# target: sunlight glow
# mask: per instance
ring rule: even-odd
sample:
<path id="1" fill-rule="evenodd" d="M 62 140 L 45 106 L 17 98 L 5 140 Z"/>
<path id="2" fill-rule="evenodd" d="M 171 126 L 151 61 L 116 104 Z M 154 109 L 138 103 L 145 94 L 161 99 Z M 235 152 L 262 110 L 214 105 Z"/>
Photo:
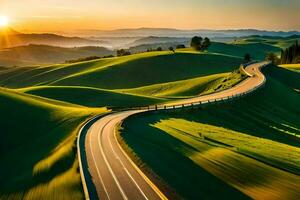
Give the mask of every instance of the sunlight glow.
<path id="1" fill-rule="evenodd" d="M 8 17 L 6 16 L 0 16 L 0 27 L 4 27 L 8 25 L 9 21 Z"/>

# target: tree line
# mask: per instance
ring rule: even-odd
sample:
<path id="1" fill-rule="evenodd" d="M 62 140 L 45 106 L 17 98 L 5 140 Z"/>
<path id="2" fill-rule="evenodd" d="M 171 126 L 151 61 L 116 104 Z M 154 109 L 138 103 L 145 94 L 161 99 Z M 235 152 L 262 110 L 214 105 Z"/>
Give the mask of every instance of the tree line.
<path id="1" fill-rule="evenodd" d="M 266 60 L 268 60 L 275 64 L 295 64 L 300 63 L 300 47 L 298 43 L 298 41 L 296 41 L 293 45 L 289 47 L 284 50 L 281 50 L 281 56 L 279 57 L 274 53 L 272 52 L 268 53 L 266 57 Z"/>
<path id="2" fill-rule="evenodd" d="M 204 39 L 200 36 L 196 36 L 191 39 L 190 44 L 191 47 L 198 51 L 203 51 L 208 49 L 211 44 L 211 42 L 209 38 L 205 37 Z M 122 56 L 131 55 L 131 53 L 129 50 L 125 49 L 121 49 L 117 50 L 117 56 Z M 167 50 L 171 51 L 174 53 L 176 53 L 175 49 L 182 49 L 187 47 L 183 44 L 179 44 L 174 47 L 175 46 L 170 46 Z M 157 51 L 161 51 L 165 50 L 161 47 L 156 47 L 158 48 L 149 48 L 145 51 L 147 52 Z"/>
<path id="3" fill-rule="evenodd" d="M 298 41 L 296 41 L 292 46 L 286 49 L 281 51 L 280 65 L 281 64 L 293 64 L 300 63 L 300 47 L 298 43 Z"/>

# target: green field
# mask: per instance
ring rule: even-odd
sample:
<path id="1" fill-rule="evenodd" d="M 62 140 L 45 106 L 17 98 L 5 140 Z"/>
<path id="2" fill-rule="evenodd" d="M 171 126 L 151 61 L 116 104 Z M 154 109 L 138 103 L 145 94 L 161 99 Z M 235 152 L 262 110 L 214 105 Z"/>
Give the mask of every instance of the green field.
<path id="1" fill-rule="evenodd" d="M 215 43 L 208 52 L 199 53 L 189 49 L 178 50 L 175 54 L 169 51 L 143 53 L 128 56 L 102 59 L 76 63 L 34 67 L 28 67 L 0 68 L 0 100 L 2 136 L 0 152 L 0 158 L 2 165 L 0 175 L 0 198 L 33 199 L 51 198 L 72 199 L 82 199 L 83 195 L 78 170 L 78 162 L 76 156 L 75 141 L 78 129 L 83 122 L 90 117 L 106 111 L 106 108 L 141 106 L 160 103 L 180 98 L 187 98 L 218 91 L 230 88 L 247 77 L 239 69 L 244 52 L 253 51 L 258 57 L 262 57 L 268 50 L 277 51 L 277 48 L 262 44 L 255 52 L 257 45 L 231 45 Z M 174 127 L 181 131 L 192 132 L 190 128 L 208 130 L 213 130 L 218 133 L 228 130 L 228 135 L 238 135 L 235 140 L 256 141 L 257 135 L 253 135 L 251 123 L 244 127 L 235 126 L 242 118 L 236 117 L 234 124 L 228 121 L 226 125 L 218 124 L 213 124 L 213 119 L 222 123 L 221 116 L 225 119 L 241 114 L 242 110 L 248 108 L 247 103 L 237 103 L 238 107 L 231 110 L 225 105 L 224 109 L 216 108 L 210 108 L 204 111 L 198 117 L 198 112 L 193 113 L 167 114 L 157 114 L 145 119 L 137 119 L 140 130 L 145 129 L 148 142 L 142 141 L 145 146 L 135 146 L 134 149 L 141 158 L 144 147 L 152 147 L 146 160 L 152 158 L 156 153 L 161 151 L 167 162 L 173 163 L 175 158 L 180 160 L 178 166 L 168 172 L 158 170 L 158 176 L 165 172 L 163 179 L 167 181 L 177 173 L 184 173 L 184 169 L 189 168 L 191 173 L 186 176 L 177 176 L 172 188 L 182 187 L 177 192 L 186 198 L 202 196 L 207 197 L 212 188 L 220 192 L 211 194 L 213 198 L 225 197 L 247 198 L 248 193 L 244 192 L 243 186 L 235 187 L 231 186 L 237 184 L 233 179 L 224 184 L 226 177 L 223 172 L 211 167 L 199 166 L 199 157 L 190 157 L 189 152 L 193 154 L 203 148 L 207 150 L 217 146 L 219 150 L 230 157 L 229 163 L 236 159 L 245 162 L 244 167 L 251 163 L 271 167 L 268 165 L 281 165 L 288 173 L 297 172 L 299 167 L 294 157 L 285 158 L 287 149 L 298 148 L 297 143 L 290 139 L 299 131 L 298 118 L 291 124 L 289 119 L 280 126 L 276 120 L 267 130 L 263 122 L 259 131 L 266 134 L 264 142 L 271 137 L 270 133 L 274 131 L 279 134 L 272 135 L 272 141 L 283 143 L 289 146 L 277 145 L 278 149 L 282 150 L 282 154 L 278 154 L 278 150 L 270 151 L 263 158 L 260 153 L 265 150 L 261 143 L 257 143 L 261 148 L 248 147 L 242 142 L 226 141 L 220 136 L 203 135 L 202 139 L 190 149 L 190 138 L 181 138 L 179 132 L 171 132 L 168 127 Z M 280 90 L 288 93 L 283 96 L 291 97 L 290 91 L 286 87 L 290 87 L 293 92 L 299 88 L 298 73 L 280 68 L 275 68 L 268 73 L 276 78 L 271 84 L 283 84 Z M 257 109 L 252 120 L 259 119 L 265 119 L 271 108 L 261 105 L 262 110 Z M 129 144 L 134 145 L 131 140 L 141 141 L 137 138 L 125 137 Z M 156 144 L 159 140 L 169 148 L 167 150 Z M 153 143 L 147 144 L 153 140 L 152 134 L 160 134 Z M 202 190 L 197 189 L 190 193 L 189 189 L 199 185 Z M 137 134 L 134 128 L 128 137 Z M 277 88 L 268 93 L 270 95 L 277 92 Z M 279 110 L 283 116 L 289 111 Z M 265 170 L 278 170 L 274 166 Z M 224 141 L 229 143 L 226 148 L 224 148 Z M 196 137 L 198 133 L 194 132 L 192 138 Z M 156 163 L 148 164 L 152 168 Z M 273 95 L 268 101 L 273 102 Z M 217 170 L 211 172 L 208 168 Z M 209 185 L 203 180 L 210 181 Z M 294 105 L 294 101 L 287 105 Z M 293 112 L 298 111 L 292 107 Z M 251 159 L 245 155 L 256 158 Z M 271 141 L 270 146 L 275 145 Z M 187 185 L 182 186 L 185 181 Z M 204 123 L 204 119 L 209 121 Z"/>
<path id="2" fill-rule="evenodd" d="M 284 65 L 280 65 L 281 67 L 286 68 L 293 71 L 300 72 L 300 64 L 286 64 Z"/>
<path id="3" fill-rule="evenodd" d="M 167 51 L 161 52 L 153 52 L 121 57 L 103 59 L 86 62 L 71 64 L 67 64 L 51 66 L 35 68 L 24 68 L 24 70 L 18 68 L 5 72 L 0 72 L 0 86 L 15 88 L 43 85 L 78 86 L 84 86 L 105 89 L 121 89 L 138 87 L 167 82 L 182 80 L 219 73 L 230 72 L 239 66 L 243 61 L 242 59 L 226 55 L 218 55 L 207 53 L 199 53 L 192 51 L 179 52 L 175 54 Z"/>
<path id="4" fill-rule="evenodd" d="M 20 89 L 17 91 L 24 92 L 30 94 L 36 95 L 58 100 L 90 107 L 121 107 L 119 106 L 125 107 L 144 106 L 153 104 L 165 101 L 165 99 L 161 98 L 149 97 L 140 95 L 136 95 L 126 94 L 121 92 L 117 92 L 113 91 L 94 88 L 77 86 L 35 86 L 37 87 L 32 87 Z"/>
<path id="5" fill-rule="evenodd" d="M 123 107 L 140 106 L 168 101 L 173 98 L 179 98 L 197 95 L 212 87 L 215 83 L 226 80 L 227 87 L 231 87 L 243 77 L 231 72 L 239 67 L 243 59 L 231 56 L 208 53 L 199 53 L 189 50 L 185 50 L 174 54 L 167 51 L 146 53 L 123 57 L 102 59 L 79 63 L 34 67 L 18 67 L 0 70 L 0 102 L 2 135 L 0 157 L 1 162 L 0 183 L 0 198 L 25 199 L 82 199 L 83 195 L 78 168 L 78 162 L 76 156 L 75 141 L 78 129 L 83 122 L 90 117 L 106 111 L 103 107 Z M 165 89 L 157 93 L 157 88 L 161 86 Z"/>
<path id="6" fill-rule="evenodd" d="M 79 125 L 84 122 L 87 118 L 99 113 L 107 111 L 104 109 L 90 109 L 85 107 L 23 94 L 10 90 L 4 89 L 0 89 L 1 125 L 1 142 L 0 157 L 1 161 L 0 186 L 0 198 L 14 198 L 34 199 L 55 198 L 59 196 L 62 199 L 82 199 L 81 184 L 76 155 L 75 141 Z"/>
<path id="7" fill-rule="evenodd" d="M 294 89 L 299 85 L 300 77 L 298 73 L 277 67 L 271 66 L 264 70 L 267 75 L 267 83 L 264 89 L 253 95 L 226 105 L 210 106 L 204 109 L 163 113 L 144 114 L 127 119 L 123 125 L 121 135 L 126 143 L 134 152 L 137 159 L 153 171 L 182 197 L 188 199 L 218 199 L 222 198 L 239 199 L 253 198 L 286 199 L 299 199 L 300 169 L 300 122 L 299 118 L 300 110 L 300 96 Z"/>
<path id="8" fill-rule="evenodd" d="M 208 51 L 211 52 L 230 55 L 239 57 L 244 58 L 244 55 L 248 53 L 251 55 L 252 59 L 257 60 L 264 60 L 267 54 L 267 53 L 271 52 L 280 53 L 281 49 L 277 46 L 272 44 L 257 42 L 250 42 L 246 40 L 245 41 L 236 43 L 227 43 L 229 44 L 223 43 L 219 43 L 215 42 L 209 47 Z"/>
<path id="9" fill-rule="evenodd" d="M 295 43 L 296 40 L 300 41 L 300 36 L 296 35 L 287 37 L 267 36 L 250 36 L 239 38 L 234 42 L 237 44 L 264 44 L 271 45 L 275 47 L 278 47 L 283 49 L 287 48 Z"/>

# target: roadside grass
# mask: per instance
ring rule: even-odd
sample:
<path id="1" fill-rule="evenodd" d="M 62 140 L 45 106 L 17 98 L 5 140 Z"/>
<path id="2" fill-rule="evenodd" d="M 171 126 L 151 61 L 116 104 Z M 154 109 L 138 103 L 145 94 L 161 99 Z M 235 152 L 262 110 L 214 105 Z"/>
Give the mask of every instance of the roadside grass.
<path id="1" fill-rule="evenodd" d="M 264 88 L 252 95 L 231 103 L 215 106 L 209 106 L 200 110 L 181 111 L 138 115 L 125 120 L 121 135 L 128 146 L 133 150 L 140 161 L 150 168 L 182 197 L 188 199 L 218 199 L 222 198 L 239 199 L 249 198 L 278 199 L 299 199 L 300 169 L 299 157 L 300 151 L 300 122 L 299 118 L 300 110 L 300 95 L 293 89 L 299 78 L 299 73 L 286 70 L 272 65 L 264 70 L 267 75 L 267 83 Z"/>
<path id="2" fill-rule="evenodd" d="M 293 71 L 300 72 L 300 64 L 283 64 L 285 65 L 280 65 L 280 67 L 286 68 Z"/>
<path id="3" fill-rule="evenodd" d="M 124 93 L 135 94 L 165 98 L 186 98 L 198 95 L 205 89 L 208 84 L 214 81 L 222 78 L 229 74 L 230 73 L 222 73 L 220 74 L 216 74 L 202 77 L 185 80 L 165 83 L 157 84 L 141 87 L 129 89 L 126 89 L 116 90 Z"/>
<path id="4" fill-rule="evenodd" d="M 205 94 L 216 92 L 230 88 L 234 86 L 243 80 L 248 76 L 242 72 L 238 69 L 230 73 L 225 73 L 217 74 L 201 77 L 180 81 L 171 82 L 141 87 L 138 88 L 115 90 L 119 92 L 137 95 L 150 96 L 164 98 L 168 99 L 181 98 L 189 98 Z"/>
<path id="5" fill-rule="evenodd" d="M 78 162 L 76 156 L 76 148 L 75 141 L 79 126 L 88 118 L 94 115 L 108 111 L 104 108 L 93 109 L 66 103 L 25 94 L 2 88 L 0 90 L 1 125 L 0 158 L 1 162 L 0 179 L 0 199 L 71 199 L 82 199 L 83 195 L 78 167 Z"/>
<path id="6" fill-rule="evenodd" d="M 249 76 L 246 74 L 239 68 L 223 77 L 220 78 L 213 81 L 206 85 L 205 89 L 200 93 L 202 95 L 211 93 L 216 92 L 222 91 L 223 90 L 228 89 L 236 85 L 244 80 Z"/>

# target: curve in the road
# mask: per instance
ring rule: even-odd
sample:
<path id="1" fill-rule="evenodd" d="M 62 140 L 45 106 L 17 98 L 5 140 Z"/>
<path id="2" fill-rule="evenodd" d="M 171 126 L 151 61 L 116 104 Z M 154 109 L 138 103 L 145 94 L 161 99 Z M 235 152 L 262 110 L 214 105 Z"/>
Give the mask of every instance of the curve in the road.
<path id="1" fill-rule="evenodd" d="M 116 200 L 120 199 L 129 200 L 140 200 L 144 199 L 148 200 L 167 199 L 160 191 L 143 173 L 131 160 L 119 144 L 116 135 L 116 127 L 125 119 L 130 116 L 135 114 L 152 110 L 169 109 L 175 109 L 179 107 L 183 107 L 200 105 L 218 101 L 224 101 L 247 94 L 254 91 L 264 85 L 266 78 L 261 72 L 261 68 L 269 64 L 269 62 L 252 63 L 246 67 L 245 70 L 250 77 L 243 81 L 232 88 L 215 93 L 188 99 L 181 100 L 164 105 L 160 105 L 144 109 L 129 110 L 110 114 L 94 122 L 87 131 L 87 134 L 83 146 L 78 145 L 78 148 L 85 148 L 85 154 L 89 171 L 93 182 L 95 186 L 98 198 L 101 199 Z M 86 177 L 83 172 L 84 170 L 81 163 L 81 156 L 79 153 L 80 166 L 86 197 L 87 199 L 91 198 L 89 194 L 89 188 L 86 187 L 85 182 Z"/>

